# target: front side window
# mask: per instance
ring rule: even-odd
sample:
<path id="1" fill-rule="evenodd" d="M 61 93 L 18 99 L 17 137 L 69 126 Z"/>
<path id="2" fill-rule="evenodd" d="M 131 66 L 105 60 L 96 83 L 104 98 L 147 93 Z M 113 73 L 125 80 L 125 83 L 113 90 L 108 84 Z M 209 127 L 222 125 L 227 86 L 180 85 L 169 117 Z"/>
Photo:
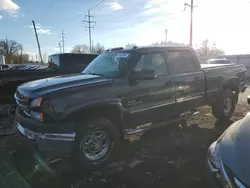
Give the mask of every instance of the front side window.
<path id="1" fill-rule="evenodd" d="M 86 68 L 83 72 L 85 74 L 89 74 L 98 75 L 111 78 L 115 78 L 121 75 L 127 64 L 130 53 L 120 52 L 111 52 L 109 53 L 104 53 L 100 55 L 91 62 Z"/>
<path id="2" fill-rule="evenodd" d="M 163 53 L 150 53 L 152 54 L 147 54 L 141 55 L 141 57 L 138 62 L 134 69 L 134 71 L 139 71 L 151 69 L 155 70 L 155 75 L 158 76 L 166 74 L 168 74 L 167 64 L 166 63 L 165 58 Z"/>
<path id="3" fill-rule="evenodd" d="M 194 57 L 192 53 L 188 50 L 177 50 L 175 51 L 170 51 L 168 52 L 169 56 L 170 62 L 169 61 L 172 70 L 174 74 L 189 73 L 198 71 L 197 70 L 196 60 Z"/>

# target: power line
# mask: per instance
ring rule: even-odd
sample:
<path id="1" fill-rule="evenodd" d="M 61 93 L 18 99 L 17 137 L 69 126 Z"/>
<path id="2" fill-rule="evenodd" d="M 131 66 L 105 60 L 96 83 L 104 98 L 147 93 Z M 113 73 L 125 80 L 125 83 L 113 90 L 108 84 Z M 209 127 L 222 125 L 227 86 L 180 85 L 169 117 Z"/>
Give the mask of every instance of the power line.
<path id="1" fill-rule="evenodd" d="M 160 11 L 152 14 L 145 14 L 141 15 L 140 13 L 145 13 L 145 9 L 143 9 L 140 11 L 135 12 L 137 13 L 137 15 L 129 17 L 129 19 L 127 15 L 125 16 L 126 18 L 122 21 L 132 20 L 132 19 L 134 20 L 136 18 L 146 18 L 148 16 L 152 17 L 153 16 L 158 14 L 161 13 L 165 12 L 165 10 Z M 167 3 L 170 1 L 166 1 L 159 3 L 155 3 L 151 5 L 150 4 L 150 8 L 147 8 L 146 11 L 155 7 L 159 7 L 157 6 L 162 5 Z M 109 22 L 113 20 L 111 19 L 107 19 L 105 20 L 101 20 L 99 21 L 98 19 L 98 22 Z M 131 15 L 131 13 L 133 14 L 134 12 L 133 10 L 133 12 L 129 12 L 127 13 Z M 167 14 L 166 16 L 175 14 L 173 13 L 169 13 L 171 14 Z M 114 21 L 116 22 L 120 22 L 119 19 L 118 21 Z M 113 14 L 112 17 L 114 17 Z"/>
<path id="2" fill-rule="evenodd" d="M 79 14 L 68 21 L 67 23 L 69 23 L 81 16 L 88 12 L 90 10 L 91 10 L 99 5 L 105 1 L 107 0 L 103 0 L 99 2 L 98 3 L 91 7 L 87 10 Z"/>
<path id="3" fill-rule="evenodd" d="M 90 8 L 87 10 L 91 10 L 96 7 L 102 3 L 106 1 L 107 0 L 103 0 L 101 1 Z"/>
<path id="4" fill-rule="evenodd" d="M 65 45 L 64 47 L 65 43 L 65 33 L 62 29 L 62 32 L 59 34 L 61 34 L 60 39 L 61 39 L 59 43 L 62 42 L 62 51 L 64 54 L 65 50 Z"/>
<path id="5" fill-rule="evenodd" d="M 88 15 L 85 15 L 86 18 L 87 16 L 87 20 L 83 20 L 83 23 L 87 23 L 88 25 L 84 27 L 87 28 L 88 28 L 89 32 L 89 44 L 90 50 L 89 50 L 91 54 L 92 52 L 92 46 L 91 33 L 91 29 L 95 28 L 91 25 L 94 23 L 95 25 L 96 22 L 95 21 L 91 21 L 91 20 L 93 17 L 94 16 L 90 15 L 90 10 L 88 10 Z"/>
<path id="6" fill-rule="evenodd" d="M 54 7 L 54 5 L 57 1 L 58 0 L 54 0 L 44 11 L 45 12 L 49 10 L 53 5 Z"/>

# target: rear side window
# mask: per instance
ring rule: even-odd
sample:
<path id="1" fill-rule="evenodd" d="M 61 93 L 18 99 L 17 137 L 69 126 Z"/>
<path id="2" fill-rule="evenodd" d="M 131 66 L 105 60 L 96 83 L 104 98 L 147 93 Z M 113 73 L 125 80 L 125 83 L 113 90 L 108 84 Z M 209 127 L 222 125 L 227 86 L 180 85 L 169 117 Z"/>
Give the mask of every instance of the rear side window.
<path id="1" fill-rule="evenodd" d="M 196 64 L 196 60 L 193 55 L 189 50 L 177 50 L 175 51 L 169 51 L 170 66 L 173 72 L 173 74 L 177 74 L 186 73 L 196 72 L 198 69 Z"/>

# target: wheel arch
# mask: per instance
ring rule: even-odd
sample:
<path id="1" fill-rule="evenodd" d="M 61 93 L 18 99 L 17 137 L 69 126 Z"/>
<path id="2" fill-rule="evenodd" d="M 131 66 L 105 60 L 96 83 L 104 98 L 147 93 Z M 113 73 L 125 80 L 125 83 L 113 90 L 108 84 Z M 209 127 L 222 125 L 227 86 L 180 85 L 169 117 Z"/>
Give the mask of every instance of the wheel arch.
<path id="1" fill-rule="evenodd" d="M 229 89 L 236 92 L 239 92 L 239 86 L 240 82 L 238 78 L 236 77 L 232 77 L 234 78 L 225 79 L 222 84 L 222 89 L 224 90 Z"/>
<path id="2" fill-rule="evenodd" d="M 123 135 L 125 126 L 123 121 L 124 111 L 124 110 L 120 101 L 108 101 L 110 102 L 105 101 L 107 102 L 102 102 L 86 104 L 79 107 L 77 107 L 68 112 L 65 119 L 72 121 L 86 120 L 91 118 L 100 117 L 105 118 L 109 120 L 114 123 L 117 127 L 119 132 Z M 76 125 L 75 128 L 76 131 L 82 125 Z"/>

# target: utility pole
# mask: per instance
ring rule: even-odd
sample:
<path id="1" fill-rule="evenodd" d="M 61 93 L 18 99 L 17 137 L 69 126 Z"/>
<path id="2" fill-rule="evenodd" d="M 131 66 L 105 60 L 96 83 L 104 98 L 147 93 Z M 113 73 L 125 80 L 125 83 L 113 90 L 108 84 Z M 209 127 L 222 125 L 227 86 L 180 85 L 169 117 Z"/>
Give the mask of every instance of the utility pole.
<path id="1" fill-rule="evenodd" d="M 62 53 L 61 44 L 59 41 L 58 46 L 60 50 L 60 53 Z"/>
<path id="2" fill-rule="evenodd" d="M 65 34 L 63 30 L 62 30 L 60 38 L 61 38 L 62 46 L 62 50 L 64 54 L 65 51 Z"/>
<path id="3" fill-rule="evenodd" d="M 193 4 L 193 0 L 191 0 L 191 4 L 185 3 L 184 4 L 185 8 L 184 6 L 184 10 L 186 10 L 186 6 L 189 6 L 191 10 L 190 19 L 190 45 L 192 48 L 193 34 L 193 8 L 194 8 Z"/>
<path id="4" fill-rule="evenodd" d="M 92 47 L 91 52 L 94 53 L 95 53 L 94 50 L 94 43 L 92 39 Z"/>
<path id="5" fill-rule="evenodd" d="M 37 42 L 39 52 L 41 63 L 43 63 L 43 61 L 41 51 L 38 37 L 36 29 L 35 22 L 32 20 L 33 25 L 34 29 Z"/>
<path id="6" fill-rule="evenodd" d="M 22 51 L 23 53 L 23 48 L 21 48 L 21 65 L 23 62 L 23 54 Z"/>
<path id="7" fill-rule="evenodd" d="M 165 45 L 167 45 L 167 37 L 168 31 L 169 30 L 165 29 Z"/>
<path id="8" fill-rule="evenodd" d="M 87 23 L 88 25 L 84 27 L 87 28 L 89 31 L 89 50 L 91 54 L 92 52 L 92 44 L 91 33 L 91 29 L 93 29 L 95 28 L 91 25 L 94 23 L 95 25 L 96 22 L 95 21 L 91 21 L 91 17 L 92 19 L 93 17 L 94 16 L 90 15 L 90 10 L 88 10 L 88 15 L 85 15 L 85 18 L 87 18 L 87 20 L 83 20 L 83 23 Z"/>

